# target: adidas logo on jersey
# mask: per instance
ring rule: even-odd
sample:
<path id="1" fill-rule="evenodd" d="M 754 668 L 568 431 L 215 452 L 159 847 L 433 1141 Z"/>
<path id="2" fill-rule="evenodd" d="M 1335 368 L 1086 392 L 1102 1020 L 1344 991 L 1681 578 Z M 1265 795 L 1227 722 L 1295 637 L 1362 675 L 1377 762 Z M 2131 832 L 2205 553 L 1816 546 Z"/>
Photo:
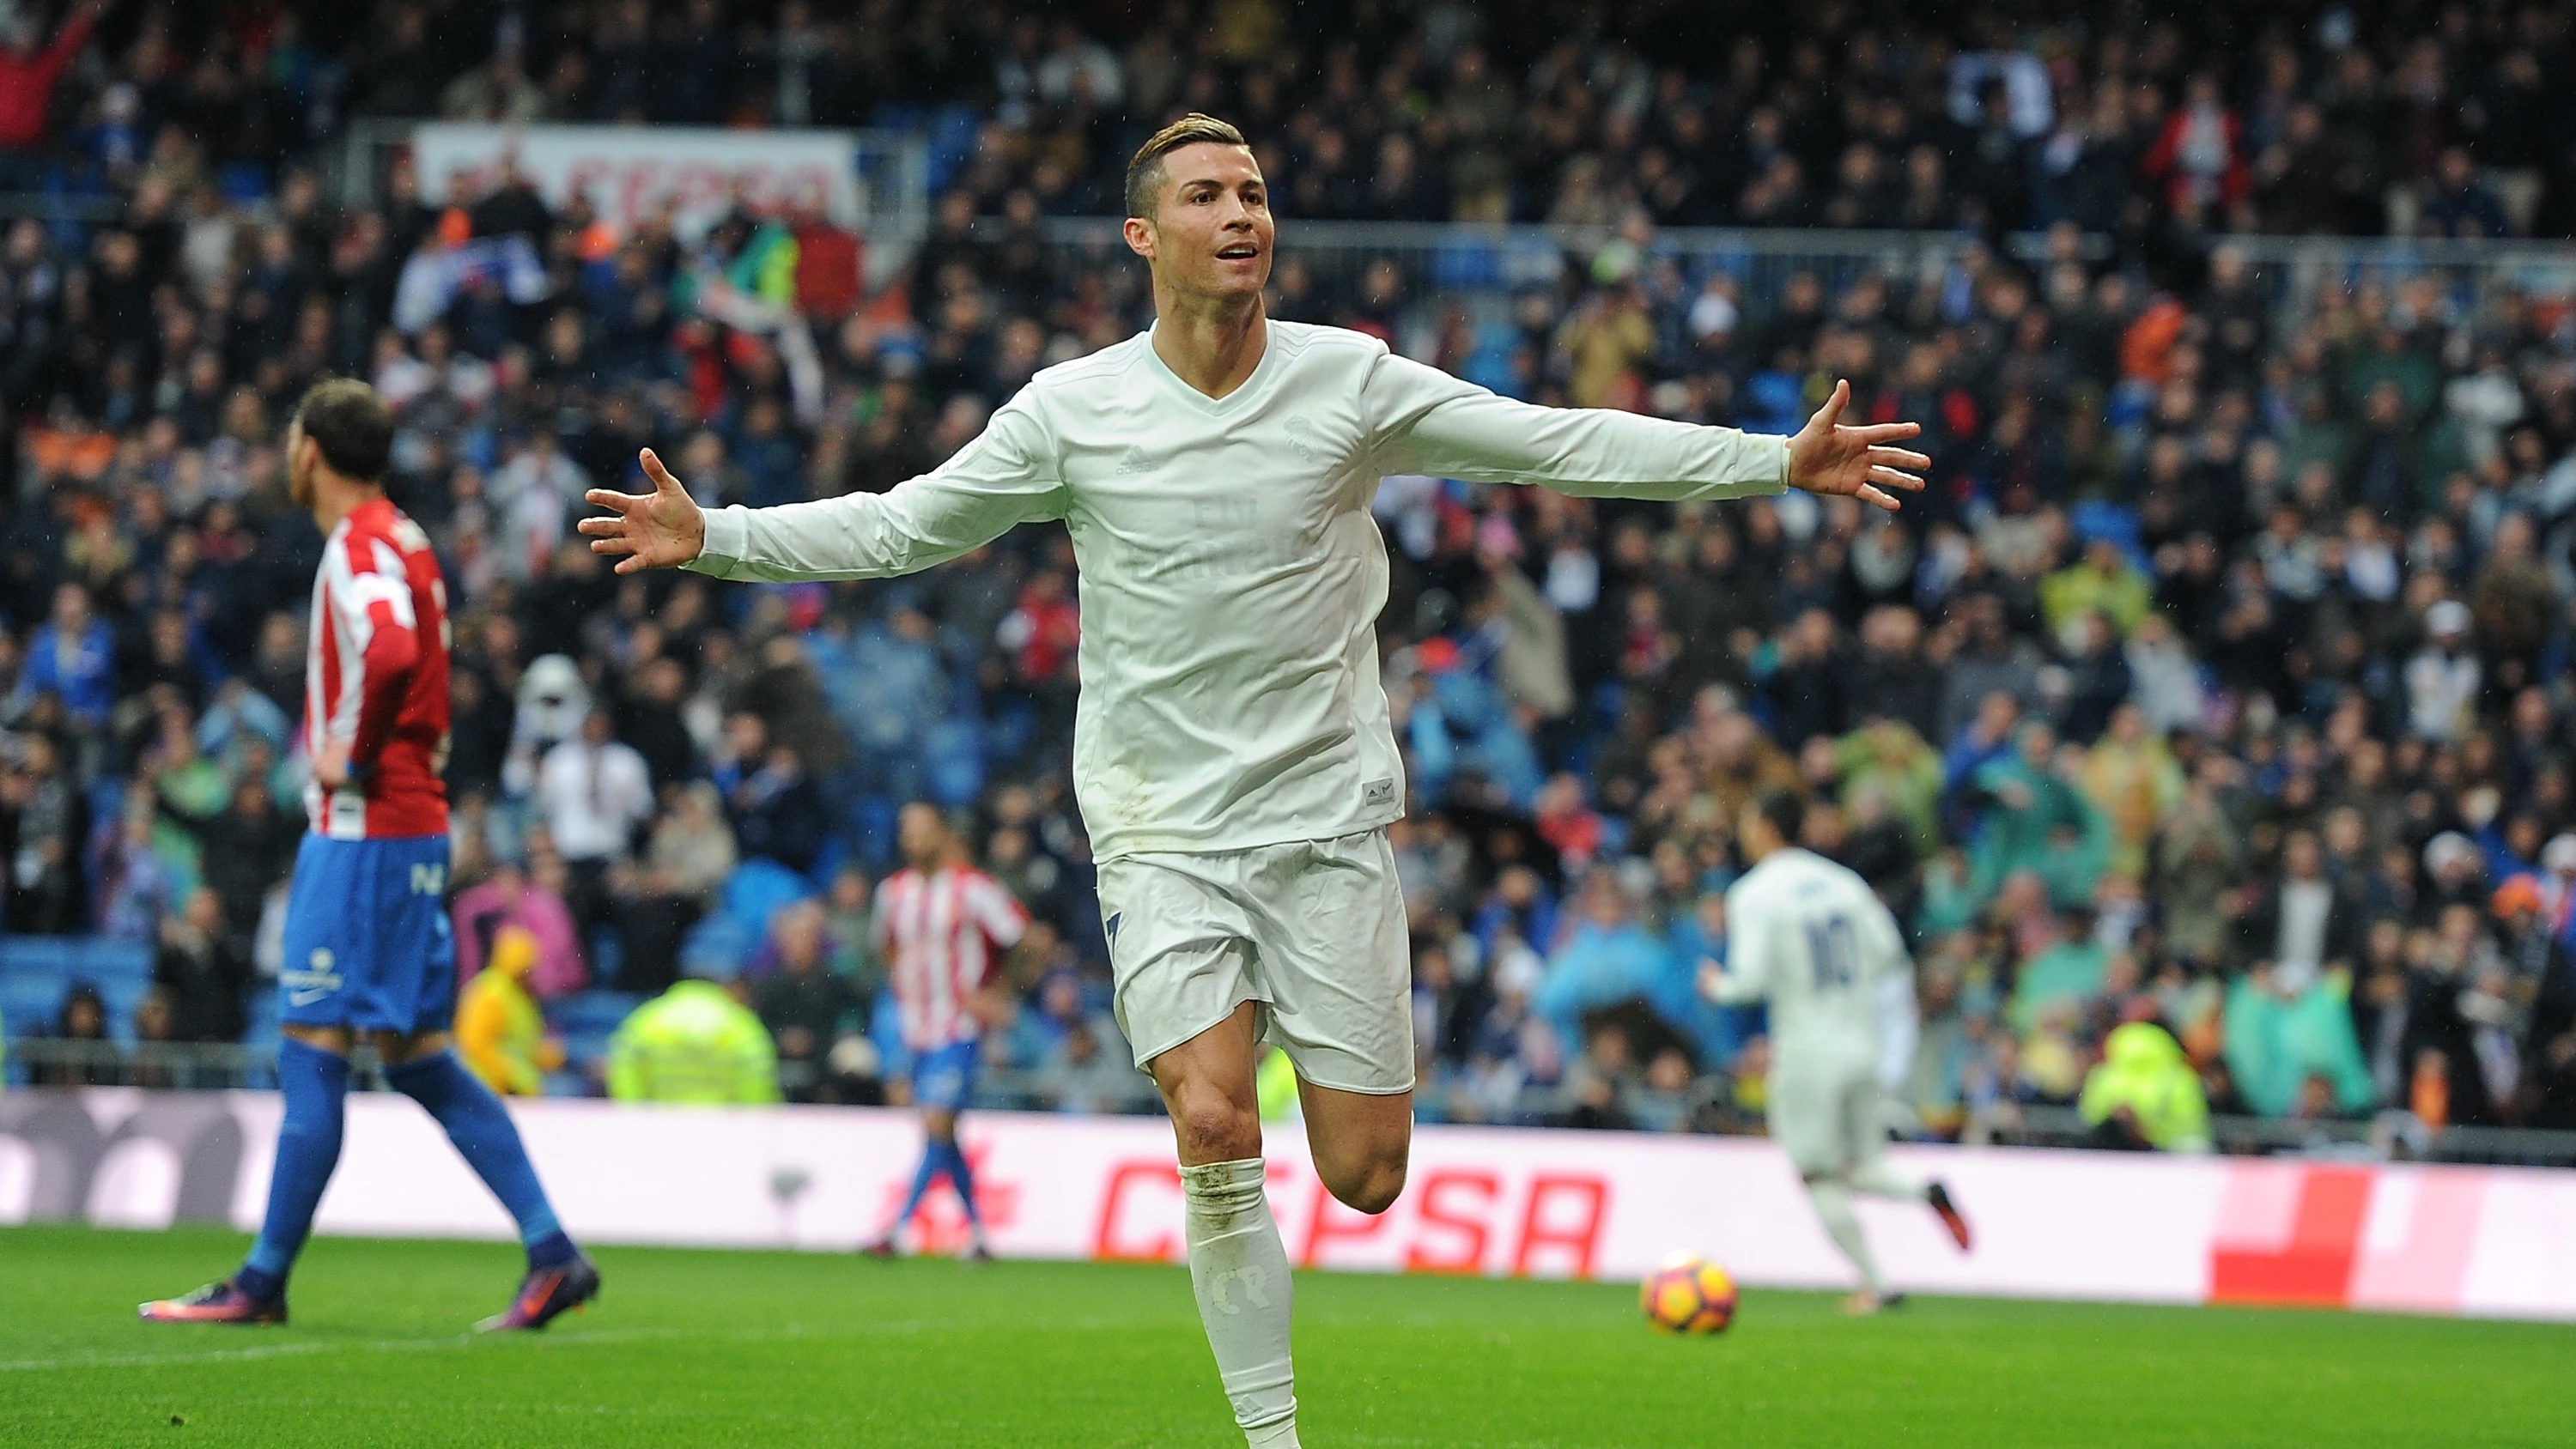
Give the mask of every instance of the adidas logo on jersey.
<path id="1" fill-rule="evenodd" d="M 1116 472 L 1121 476 L 1134 476 L 1148 471 L 1151 465 L 1145 452 L 1140 446 L 1130 446 L 1121 457 L 1116 466 Z"/>

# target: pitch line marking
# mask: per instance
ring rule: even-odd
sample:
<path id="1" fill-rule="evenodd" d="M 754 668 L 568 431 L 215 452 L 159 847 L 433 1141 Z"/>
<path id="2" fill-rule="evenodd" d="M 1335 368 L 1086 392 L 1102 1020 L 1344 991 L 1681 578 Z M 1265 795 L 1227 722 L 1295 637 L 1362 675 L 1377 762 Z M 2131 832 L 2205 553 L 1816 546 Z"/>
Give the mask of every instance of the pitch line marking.
<path id="1" fill-rule="evenodd" d="M 0 1360 L 0 1373 L 25 1373 L 265 1360 L 333 1353 L 413 1353 L 472 1347 L 483 1335 L 455 1334 L 432 1338 L 381 1340 L 299 1341 L 193 1352 L 81 1354 L 49 1359 Z M 737 1343 L 907 1335 L 961 1326 L 952 1320 L 919 1319 L 814 1327 L 800 1324 L 708 1334 L 674 1327 L 595 1330 L 541 1338 L 533 1346 L 548 1349 L 679 1339 Z M 1122 1326 L 1106 1320 L 1055 1325 L 1061 1330 L 1080 1333 Z"/>

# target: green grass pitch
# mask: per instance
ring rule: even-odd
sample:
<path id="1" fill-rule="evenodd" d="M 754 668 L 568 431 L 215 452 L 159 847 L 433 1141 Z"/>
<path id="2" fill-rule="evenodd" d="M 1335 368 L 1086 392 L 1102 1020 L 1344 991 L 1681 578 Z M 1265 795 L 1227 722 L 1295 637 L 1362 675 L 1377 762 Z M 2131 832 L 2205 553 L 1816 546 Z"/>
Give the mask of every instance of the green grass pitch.
<path id="1" fill-rule="evenodd" d="M 0 1446 L 41 1446 L 729 1446 L 1237 1446 L 1181 1272 L 1161 1267 L 872 1261 L 815 1255 L 606 1249 L 604 1300 L 541 1336 L 474 1340 L 462 1328 L 502 1304 L 518 1270 L 514 1249 L 482 1243 L 318 1240 L 297 1275 L 292 1327 L 257 1331 L 139 1325 L 136 1301 L 186 1290 L 238 1261 L 241 1237 L 202 1229 L 149 1234 L 48 1227 L 0 1231 Z M 1308 1445 L 1633 1449 L 1691 1446 L 2066 1445 L 2072 1446 L 2557 1445 L 2576 1443 L 2576 1328 L 2282 1311 L 2162 1309 L 1929 1299 L 1872 1322 L 1844 1321 L 1823 1294 L 1749 1293 L 1733 1331 L 1713 1340 L 1672 1340 L 1648 1331 L 1626 1286 L 1306 1273 L 1297 1282 L 1301 1433 Z"/>

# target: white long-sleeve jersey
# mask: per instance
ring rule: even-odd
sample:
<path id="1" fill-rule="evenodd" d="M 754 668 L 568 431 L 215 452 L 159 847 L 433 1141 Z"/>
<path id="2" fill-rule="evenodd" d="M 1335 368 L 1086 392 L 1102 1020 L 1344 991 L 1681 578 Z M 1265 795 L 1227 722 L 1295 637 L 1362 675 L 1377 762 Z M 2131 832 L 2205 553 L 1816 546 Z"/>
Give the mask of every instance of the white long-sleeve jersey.
<path id="1" fill-rule="evenodd" d="M 1269 321 L 1265 351 L 1251 378 L 1221 400 L 1191 389 L 1153 352 L 1150 332 L 1036 375 L 965 448 L 936 469 L 886 492 L 768 508 L 711 510 L 695 571 L 740 580 L 889 577 L 971 552 L 1025 520 L 1065 521 L 1082 575 L 1075 786 L 1096 855 L 1228 850 L 1359 833 L 1399 817 L 1405 794 L 1372 628 L 1387 595 L 1388 558 L 1368 506 L 1382 475 L 1419 474 L 1673 501 L 1779 494 L 1787 483 L 1787 440 L 1606 411 L 1545 408 L 1516 402 L 1394 354 L 1375 338 L 1348 330 Z"/>
<path id="2" fill-rule="evenodd" d="M 1844 1072 L 1888 1078 L 1890 1052 L 1912 1053 L 1913 1003 L 1910 958 L 1894 917 L 1859 875 L 1810 851 L 1792 847 L 1772 852 L 1730 887 L 1726 898 L 1727 960 L 1714 995 L 1722 1002 L 1768 1001 L 1774 1067 L 1795 1072 Z"/>

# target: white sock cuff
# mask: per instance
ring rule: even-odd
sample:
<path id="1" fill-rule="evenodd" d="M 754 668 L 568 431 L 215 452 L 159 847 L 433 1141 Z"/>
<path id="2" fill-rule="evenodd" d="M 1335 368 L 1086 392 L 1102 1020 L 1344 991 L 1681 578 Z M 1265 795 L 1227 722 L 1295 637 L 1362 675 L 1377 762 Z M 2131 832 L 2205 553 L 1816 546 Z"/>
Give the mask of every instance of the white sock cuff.
<path id="1" fill-rule="evenodd" d="M 1186 1202 L 1192 1207 L 1226 1215 L 1265 1203 L 1266 1168 L 1264 1159 L 1255 1157 L 1179 1168 Z"/>
<path id="2" fill-rule="evenodd" d="M 1249 1449 L 1300 1449 L 1294 1414 L 1293 1410 L 1280 1419 L 1261 1425 L 1243 1426 Z"/>

